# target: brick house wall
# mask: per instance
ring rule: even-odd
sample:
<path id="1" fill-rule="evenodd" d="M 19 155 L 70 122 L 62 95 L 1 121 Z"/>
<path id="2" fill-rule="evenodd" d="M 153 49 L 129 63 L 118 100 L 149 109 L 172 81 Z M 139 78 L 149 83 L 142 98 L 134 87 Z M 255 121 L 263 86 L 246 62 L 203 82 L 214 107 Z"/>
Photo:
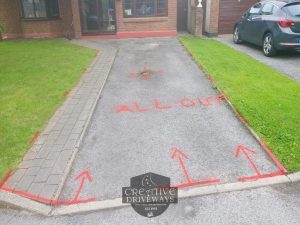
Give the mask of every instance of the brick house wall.
<path id="1" fill-rule="evenodd" d="M 211 3 L 211 9 L 210 7 L 211 15 L 209 27 L 209 33 L 218 33 L 218 29 L 219 15 L 219 8 L 220 0 L 212 0 Z"/>
<path id="2" fill-rule="evenodd" d="M 18 38 L 22 37 L 22 30 L 20 22 L 20 17 L 21 17 L 19 9 L 19 5 L 17 1 L 11 0 L 0 0 L 0 23 L 4 24 L 5 32 L 2 37 L 13 38 Z"/>
<path id="3" fill-rule="evenodd" d="M 197 37 L 202 37 L 203 35 L 204 14 L 204 10 L 203 7 L 198 7 L 198 6 L 194 0 L 189 0 L 188 9 L 188 26 L 187 28 L 189 32 Z"/>
<path id="4" fill-rule="evenodd" d="M 58 19 L 46 20 L 48 19 L 40 20 L 28 20 L 21 18 L 21 7 L 20 0 L 0 0 L 0 21 L 4 23 L 5 31 L 2 37 L 9 38 L 34 38 L 57 37 L 74 36 L 77 38 L 81 38 L 81 31 L 80 16 L 78 0 L 58 0 L 60 17 Z M 177 0 L 168 0 L 168 16 L 163 17 L 125 18 L 123 16 L 123 0 L 115 0 L 116 14 L 116 18 L 117 36 L 122 37 L 130 37 L 136 35 L 138 36 L 142 34 L 150 35 L 176 35 L 177 19 Z"/>
<path id="5" fill-rule="evenodd" d="M 205 20 L 204 31 L 205 35 L 210 36 L 217 36 L 218 34 L 219 15 L 219 8 L 220 0 L 206 0 L 204 4 L 205 6 Z"/>
<path id="6" fill-rule="evenodd" d="M 70 11 L 73 17 L 73 24 L 72 22 L 73 34 L 76 39 L 80 38 L 82 34 L 81 30 L 80 13 L 79 8 L 79 4 L 78 0 L 71 0 L 71 9 Z"/>
<path id="7" fill-rule="evenodd" d="M 58 19 L 46 20 L 26 20 L 21 17 L 21 7 L 20 0 L 0 0 L 0 22 L 4 23 L 5 31 L 2 36 L 5 38 L 33 38 L 56 37 L 70 37 L 74 36 L 79 39 L 82 35 L 81 29 L 80 14 L 78 0 L 58 0 L 60 17 Z M 177 0 L 168 0 L 168 16 L 159 17 L 123 18 L 123 0 L 115 0 L 116 24 L 117 31 L 115 36 L 120 38 L 125 37 L 161 36 L 169 36 L 176 35 L 177 31 Z M 230 12 L 224 10 L 225 6 L 238 0 L 203 0 L 203 14 L 204 16 L 203 21 L 204 33 L 209 36 L 215 36 L 219 33 L 223 33 L 227 29 L 222 29 L 226 23 L 231 26 L 231 20 L 226 18 L 232 16 Z M 242 3 L 234 3 L 240 5 L 243 3 L 240 10 L 243 10 L 256 0 L 248 0 L 246 5 L 243 0 Z M 230 22 L 220 23 L 220 17 L 222 22 L 225 19 Z M 194 4 L 194 0 L 189 0 L 189 4 Z M 189 26 L 190 28 L 191 19 L 189 17 Z M 239 10 L 235 10 L 238 17 Z M 198 29 L 197 33 L 201 33 L 200 29 Z M 189 14 L 191 17 L 191 12 Z"/>
<path id="8" fill-rule="evenodd" d="M 72 18 L 71 1 L 69 0 L 62 0 L 64 1 L 59 1 L 59 12 L 60 16 L 58 19 L 46 20 L 21 20 L 21 25 L 23 33 L 24 38 L 34 38 L 57 37 L 63 37 L 71 35 L 72 36 L 73 35 Z"/>
<path id="9" fill-rule="evenodd" d="M 158 32 L 162 31 L 167 32 L 172 32 L 176 33 L 177 25 L 177 0 L 168 0 L 168 16 L 162 17 L 155 17 L 133 18 L 124 18 L 123 15 L 123 2 L 122 0 L 118 0 L 114 3 L 116 4 L 117 26 L 117 33 L 121 34 L 122 36 L 122 33 L 133 32 L 143 32 L 147 31 L 149 32 L 153 31 Z"/>
<path id="10" fill-rule="evenodd" d="M 61 37 L 71 35 L 73 35 L 72 19 L 71 0 L 59 0 L 59 7 L 60 17 L 57 19 L 30 20 L 22 19 L 21 12 L 21 5 L 19 0 L 0 0 L 0 22 L 4 24 L 5 30 L 3 36 L 5 38 L 34 38 L 57 37 Z"/>

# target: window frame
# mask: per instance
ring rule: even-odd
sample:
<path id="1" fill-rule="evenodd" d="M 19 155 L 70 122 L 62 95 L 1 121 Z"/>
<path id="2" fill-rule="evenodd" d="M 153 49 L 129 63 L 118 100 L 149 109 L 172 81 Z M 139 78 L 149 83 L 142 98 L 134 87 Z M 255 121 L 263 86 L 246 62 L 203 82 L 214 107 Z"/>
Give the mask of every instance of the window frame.
<path id="1" fill-rule="evenodd" d="M 162 17 L 168 17 L 168 1 L 170 0 L 165 0 L 166 4 L 166 13 L 162 14 L 157 12 L 158 10 L 158 0 L 154 0 L 154 15 L 126 15 L 125 12 L 125 0 L 122 0 L 122 4 L 123 18 L 145 18 Z M 130 0 L 131 2 L 132 8 L 135 12 L 136 6 L 136 1 L 138 0 Z"/>
<path id="2" fill-rule="evenodd" d="M 35 17 L 25 17 L 24 7 L 23 4 L 23 0 L 19 0 L 19 4 L 21 5 L 21 18 L 24 20 L 38 20 L 36 21 L 43 20 L 53 20 L 60 19 L 59 1 L 60 0 L 56 0 L 57 4 L 57 16 L 50 16 L 49 0 L 45 0 L 46 16 L 47 17 L 36 17 L 36 6 L 35 0 L 33 0 L 33 8 L 35 16 Z"/>

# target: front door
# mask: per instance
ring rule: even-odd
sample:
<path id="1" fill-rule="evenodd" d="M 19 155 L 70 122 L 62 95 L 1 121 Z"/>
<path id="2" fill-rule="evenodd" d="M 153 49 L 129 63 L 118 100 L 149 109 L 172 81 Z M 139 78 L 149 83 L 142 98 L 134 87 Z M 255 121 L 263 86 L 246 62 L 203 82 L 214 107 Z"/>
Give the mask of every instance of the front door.
<path id="1" fill-rule="evenodd" d="M 187 25 L 188 7 L 188 0 L 177 0 L 177 30 L 180 31 L 186 31 L 187 29 Z"/>
<path id="2" fill-rule="evenodd" d="M 81 28 L 83 34 L 112 34 L 116 32 L 115 8 L 115 0 L 79 0 L 79 4 L 81 21 Z"/>

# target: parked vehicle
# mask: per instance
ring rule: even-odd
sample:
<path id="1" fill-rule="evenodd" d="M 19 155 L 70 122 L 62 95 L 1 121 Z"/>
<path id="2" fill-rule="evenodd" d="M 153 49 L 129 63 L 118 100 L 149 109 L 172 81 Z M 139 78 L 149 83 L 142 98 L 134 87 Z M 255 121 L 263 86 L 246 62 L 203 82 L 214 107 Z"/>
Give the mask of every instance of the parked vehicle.
<path id="1" fill-rule="evenodd" d="M 274 56 L 278 50 L 287 50 L 300 51 L 300 0 L 263 0 L 252 6 L 240 19 L 234 26 L 233 40 L 237 45 L 243 41 L 249 42 L 262 47 L 263 53 L 269 57 Z"/>

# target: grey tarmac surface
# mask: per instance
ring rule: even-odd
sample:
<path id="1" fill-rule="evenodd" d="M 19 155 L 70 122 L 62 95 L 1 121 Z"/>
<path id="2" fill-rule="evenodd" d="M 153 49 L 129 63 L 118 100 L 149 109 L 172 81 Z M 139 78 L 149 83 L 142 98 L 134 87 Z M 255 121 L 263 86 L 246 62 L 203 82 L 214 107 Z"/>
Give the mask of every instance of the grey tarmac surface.
<path id="1" fill-rule="evenodd" d="M 275 57 L 269 58 L 271 57 L 265 57 L 262 52 L 261 47 L 258 47 L 248 43 L 236 44 L 233 43 L 232 39 L 232 35 L 224 35 L 217 38 L 216 39 L 237 50 L 248 55 L 265 64 L 271 67 L 285 75 L 299 82 L 300 82 L 300 53 L 288 52 L 279 52 L 277 56 Z"/>
<path id="2" fill-rule="evenodd" d="M 0 225 L 96 225 L 115 224 L 138 225 L 159 224 L 163 225 L 174 224 L 183 225 L 187 224 L 194 225 L 236 225 L 258 225 L 298 225 L 300 220 L 300 182 L 287 185 L 277 185 L 256 189 L 226 193 L 201 197 L 182 200 L 177 204 L 170 205 L 166 212 L 158 217 L 149 219 L 138 215 L 131 207 L 115 210 L 110 210 L 90 213 L 83 215 L 56 217 L 47 218 L 16 210 L 0 209 Z"/>
<path id="3" fill-rule="evenodd" d="M 209 81 L 187 54 L 176 38 L 146 38 L 143 39 L 83 41 L 77 42 L 86 46 L 99 45 L 110 45 L 118 48 L 118 54 L 92 119 L 91 125 L 74 162 L 71 172 L 59 199 L 69 199 L 73 197 L 79 185 L 74 179 L 82 170 L 87 170 L 93 175 L 93 182 L 85 184 L 79 198 L 95 197 L 98 201 L 120 197 L 122 187 L 129 186 L 131 177 L 150 172 L 160 174 L 171 178 L 172 185 L 182 184 L 186 181 L 178 160 L 171 159 L 170 150 L 174 147 L 180 148 L 189 158 L 184 160 L 186 168 L 193 181 L 214 178 L 220 178 L 222 183 L 235 182 L 241 177 L 255 175 L 254 171 L 243 154 L 237 160 L 234 155 L 238 145 L 242 145 L 257 152 L 251 156 L 261 173 L 268 173 L 277 171 L 278 169 L 260 146 L 224 102 L 220 105 L 211 97 L 212 106 L 202 106 L 195 100 L 200 97 L 203 102 L 207 97 L 220 95 L 212 88 Z M 142 71 L 144 67 L 160 72 L 152 75 L 146 80 L 131 76 L 133 71 Z M 180 107 L 180 100 L 188 98 L 194 101 L 196 105 L 189 107 Z M 126 105 L 134 112 L 114 112 L 122 105 Z M 161 105 L 173 107 L 169 109 L 155 109 L 155 98 Z M 137 108 L 146 109 L 146 112 L 138 112 Z M 186 100 L 185 104 L 193 104 Z"/>

